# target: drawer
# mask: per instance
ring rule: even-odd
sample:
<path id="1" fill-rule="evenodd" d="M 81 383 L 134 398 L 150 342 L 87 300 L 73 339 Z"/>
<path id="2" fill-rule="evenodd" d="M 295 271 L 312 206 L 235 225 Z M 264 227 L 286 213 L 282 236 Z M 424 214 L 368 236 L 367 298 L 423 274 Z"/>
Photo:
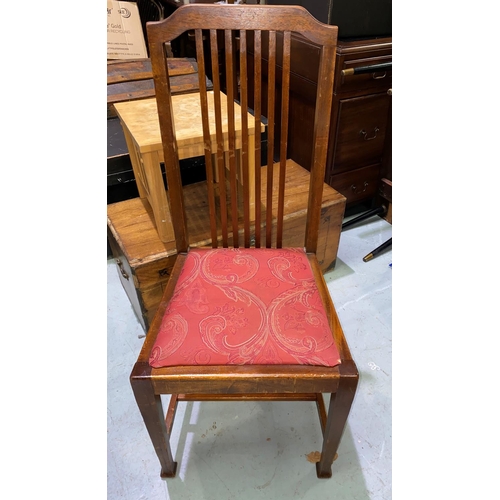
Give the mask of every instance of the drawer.
<path id="1" fill-rule="evenodd" d="M 389 115 L 390 103 L 390 96 L 385 93 L 343 100 L 339 101 L 333 168 L 333 174 L 362 166 L 380 162 L 383 153 Z"/>
<path id="2" fill-rule="evenodd" d="M 364 58 L 351 60 L 347 59 L 341 60 L 339 66 L 336 70 L 336 76 L 337 80 L 336 91 L 338 93 L 363 91 L 363 90 L 372 92 L 379 90 L 386 90 L 392 86 L 392 69 L 384 70 L 371 73 L 364 73 L 353 75 L 342 76 L 341 70 L 345 70 L 374 65 L 392 63 L 392 55 L 382 55 L 377 57 Z"/>
<path id="3" fill-rule="evenodd" d="M 376 193 L 380 178 L 380 164 L 376 164 L 339 174 L 335 174 L 330 177 L 329 185 L 346 197 L 348 204 L 361 201 L 373 197 Z"/>

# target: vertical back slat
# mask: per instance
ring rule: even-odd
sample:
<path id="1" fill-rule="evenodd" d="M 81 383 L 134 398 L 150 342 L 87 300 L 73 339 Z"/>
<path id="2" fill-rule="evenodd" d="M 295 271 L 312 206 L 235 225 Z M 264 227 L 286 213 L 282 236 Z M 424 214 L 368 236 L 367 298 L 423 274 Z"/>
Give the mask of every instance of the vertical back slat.
<path id="1" fill-rule="evenodd" d="M 225 51 L 227 102 L 228 143 L 229 179 L 230 177 L 230 199 L 231 215 L 233 238 L 233 247 L 239 248 L 238 225 L 238 208 L 237 183 L 236 160 L 235 114 L 235 110 L 234 101 L 235 97 L 234 93 L 235 81 L 234 69 L 233 34 L 232 30 L 225 30 Z"/>
<path id="2" fill-rule="evenodd" d="M 279 177 L 278 200 L 277 223 L 277 229 L 276 244 L 277 248 L 281 248 L 283 239 L 284 196 L 285 192 L 286 166 L 289 110 L 290 61 L 291 32 L 286 30 L 283 34 L 283 53 L 282 78 L 281 122 L 280 153 L 280 166 Z"/>
<path id="3" fill-rule="evenodd" d="M 224 153 L 224 140 L 222 126 L 221 99 L 221 91 L 219 74 L 218 53 L 217 30 L 210 29 L 210 44 L 212 64 L 212 71 L 214 99 L 214 111 L 216 128 L 217 156 L 217 162 L 219 194 L 220 210 L 221 214 L 222 244 L 224 247 L 228 247 L 228 231 L 227 210 L 226 195 L 225 176 Z"/>
<path id="4" fill-rule="evenodd" d="M 195 33 L 196 51 L 199 77 L 200 99 L 202 114 L 202 120 L 204 143 L 204 153 L 206 169 L 208 198 L 212 247 L 217 248 L 217 220 L 215 204 L 214 179 L 214 169 L 212 161 L 210 129 L 208 111 L 208 103 L 206 83 L 206 73 L 204 55 L 203 38 L 201 29 L 196 29 Z"/>
<path id="5" fill-rule="evenodd" d="M 267 166 L 266 213 L 266 247 L 270 249 L 272 242 L 272 206 L 273 184 L 273 167 L 274 145 L 274 126 L 275 104 L 275 81 L 276 59 L 276 31 L 269 31 L 268 86 L 267 90 L 268 96 L 267 116 L 268 114 Z"/>
<path id="6" fill-rule="evenodd" d="M 248 248 L 250 245 L 250 210 L 249 167 L 249 149 L 248 126 L 248 106 L 247 63 L 247 38 L 246 30 L 240 30 L 240 92 L 242 135 L 241 162 L 241 170 L 243 189 L 243 204 L 244 226 L 244 247 Z"/>
<path id="7" fill-rule="evenodd" d="M 255 240 L 254 244 L 257 249 L 261 246 L 261 219 L 262 215 L 261 210 L 261 112 L 262 114 L 261 102 L 262 88 L 261 90 L 262 70 L 262 39 L 260 29 L 254 32 L 254 102 L 255 124 Z"/>

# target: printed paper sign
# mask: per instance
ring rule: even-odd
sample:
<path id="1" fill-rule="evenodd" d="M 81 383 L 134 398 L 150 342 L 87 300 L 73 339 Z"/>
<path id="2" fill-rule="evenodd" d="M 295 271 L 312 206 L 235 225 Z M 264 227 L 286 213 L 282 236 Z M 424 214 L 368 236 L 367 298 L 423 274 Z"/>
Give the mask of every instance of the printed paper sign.
<path id="1" fill-rule="evenodd" d="M 139 59 L 148 57 L 145 41 L 140 19 L 138 8 L 135 2 L 107 0 L 107 59 Z"/>

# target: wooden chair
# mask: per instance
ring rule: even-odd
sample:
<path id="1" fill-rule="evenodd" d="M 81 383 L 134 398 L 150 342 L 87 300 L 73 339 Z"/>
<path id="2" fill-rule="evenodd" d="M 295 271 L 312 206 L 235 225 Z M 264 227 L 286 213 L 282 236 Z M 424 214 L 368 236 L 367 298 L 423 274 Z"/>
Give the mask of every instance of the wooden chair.
<path id="1" fill-rule="evenodd" d="M 172 217 L 178 254 L 171 276 L 130 378 L 134 394 L 161 465 L 161 478 L 175 477 L 177 464 L 172 455 L 169 440 L 178 401 L 249 400 L 316 401 L 324 439 L 320 459 L 316 464 L 318 478 L 332 477 L 332 467 L 358 383 L 358 375 L 315 254 L 317 244 L 331 108 L 337 28 L 319 23 L 303 7 L 255 5 L 193 5 L 182 6 L 166 20 L 148 24 L 148 34 L 163 145 Z M 216 111 L 216 130 L 208 131 L 208 117 L 203 114 L 207 176 L 207 201 L 204 207 L 211 215 L 211 241 L 206 249 L 190 248 L 186 219 L 197 215 L 185 211 L 174 130 L 165 43 L 189 29 L 195 31 L 202 106 L 206 110 L 205 70 L 208 64 L 201 34 L 208 31 L 216 104 L 221 94 L 218 63 L 217 30 L 224 31 L 225 47 L 227 103 L 230 108 L 236 96 L 231 91 L 236 75 L 232 64 L 233 30 L 239 31 L 240 101 L 243 117 L 248 109 L 248 78 L 254 81 L 254 115 L 256 124 L 255 179 L 248 178 L 248 162 L 243 161 L 243 188 L 238 188 L 235 158 L 235 136 L 230 123 L 228 139 L 232 153 L 225 156 L 220 121 L 220 111 Z M 291 41 L 291 32 L 299 32 L 321 49 L 314 132 L 314 151 L 309 185 L 292 189 L 310 189 L 303 248 L 282 248 L 284 203 L 287 186 L 287 170 L 298 165 L 286 159 Z M 262 102 L 267 101 L 268 166 L 261 166 L 259 145 Z M 256 186 L 267 186 L 267 195 L 258 198 L 255 224 L 249 218 L 249 182 L 255 182 L 257 196 L 262 190 Z M 255 74 L 247 74 L 247 56 L 250 42 L 253 46 Z M 282 126 L 276 139 L 274 127 L 275 108 L 280 108 Z M 270 93 L 266 96 L 260 80 L 263 70 L 268 71 Z M 274 141 L 279 141 L 280 159 L 273 164 Z M 162 394 L 171 395 L 167 412 L 162 407 Z M 275 99 L 275 82 L 279 80 L 282 90 L 281 98 Z M 248 143 L 243 132 L 243 158 L 248 158 Z M 323 393 L 332 394 L 327 413 Z M 263 48 L 269 59 L 269 65 L 262 64 Z M 216 153 L 216 165 L 212 165 L 212 153 Z M 230 163 L 229 170 L 224 166 L 225 157 Z"/>

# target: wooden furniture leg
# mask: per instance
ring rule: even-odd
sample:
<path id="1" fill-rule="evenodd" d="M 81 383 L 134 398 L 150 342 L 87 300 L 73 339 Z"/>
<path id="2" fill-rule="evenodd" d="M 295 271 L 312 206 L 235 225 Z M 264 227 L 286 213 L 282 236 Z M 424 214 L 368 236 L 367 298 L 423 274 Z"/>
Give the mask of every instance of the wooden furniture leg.
<path id="1" fill-rule="evenodd" d="M 338 388 L 336 393 L 332 393 L 331 396 L 326 424 L 323 437 L 323 446 L 320 461 L 316 463 L 317 475 L 318 478 L 330 478 L 332 475 L 332 463 L 337 452 L 355 394 L 358 381 L 357 370 L 352 360 L 346 361 L 340 367 L 341 374 Z"/>
<path id="2" fill-rule="evenodd" d="M 159 236 L 162 242 L 169 242 L 175 240 L 168 201 L 160 166 L 160 161 L 158 152 L 142 153 L 142 160 L 147 183 L 149 189 L 150 203 L 154 216 Z"/>
<path id="3" fill-rule="evenodd" d="M 148 190 L 146 182 L 146 178 L 143 166 L 140 160 L 140 155 L 138 154 L 136 146 L 134 141 L 127 129 L 122 123 L 122 127 L 129 155 L 133 170 L 136 183 L 140 197 L 143 202 L 148 200 Z"/>
<path id="4" fill-rule="evenodd" d="M 145 423 L 148 432 L 161 465 L 161 472 L 160 476 L 163 478 L 172 478 L 176 476 L 177 463 L 173 460 L 166 423 L 161 400 L 161 396 L 155 394 L 151 381 L 147 379 L 139 379 L 131 377 L 131 383 L 136 401 Z M 145 371 L 150 370 L 149 366 L 145 366 Z"/>

